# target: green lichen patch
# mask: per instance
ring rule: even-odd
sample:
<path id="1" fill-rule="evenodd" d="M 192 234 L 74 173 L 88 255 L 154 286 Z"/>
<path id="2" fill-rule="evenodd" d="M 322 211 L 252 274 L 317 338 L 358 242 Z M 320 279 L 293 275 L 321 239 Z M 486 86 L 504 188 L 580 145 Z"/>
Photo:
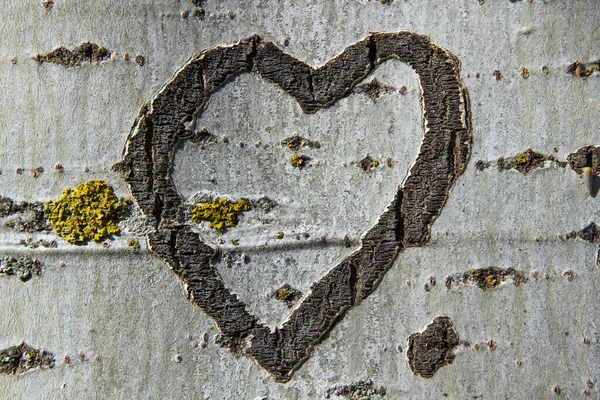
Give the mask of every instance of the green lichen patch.
<path id="1" fill-rule="evenodd" d="M 251 207 L 248 201 L 244 199 L 233 202 L 225 198 L 218 198 L 213 201 L 196 205 L 191 211 L 191 218 L 193 222 L 198 223 L 205 221 L 210 222 L 209 227 L 217 230 L 222 233 L 228 228 L 235 227 L 238 223 L 239 215 L 246 211 L 250 211 Z"/>
<path id="2" fill-rule="evenodd" d="M 295 168 L 304 169 L 302 168 L 306 167 L 311 159 L 311 157 L 304 155 L 299 155 L 295 154 L 290 157 L 290 164 Z"/>
<path id="3" fill-rule="evenodd" d="M 53 354 L 47 351 L 35 349 L 24 342 L 19 345 L 0 350 L 0 373 L 5 374 L 14 375 L 24 373 L 32 370 L 54 368 L 55 364 L 55 359 Z"/>
<path id="4" fill-rule="evenodd" d="M 49 53 L 36 55 L 35 59 L 39 64 L 48 63 L 52 63 L 61 65 L 65 67 L 75 67 L 80 66 L 84 62 L 100 62 L 110 58 L 110 51 L 103 47 L 89 41 L 79 45 L 72 50 L 66 48 L 62 46 Z"/>
<path id="5" fill-rule="evenodd" d="M 74 189 L 66 188 L 60 198 L 55 201 L 46 201 L 45 206 L 45 215 L 53 229 L 55 233 L 70 243 L 79 245 L 86 244 L 90 241 L 99 242 L 114 234 L 118 234 L 120 231 L 117 224 L 124 216 L 129 201 L 120 201 L 115 195 L 111 187 L 103 181 L 90 181 L 80 185 Z"/>
<path id="6" fill-rule="evenodd" d="M 31 279 L 33 275 L 40 275 L 43 267 L 42 263 L 38 260 L 23 256 L 17 258 L 6 256 L 0 262 L 0 274 L 11 275 L 17 276 L 21 281 L 25 282 Z"/>
<path id="7" fill-rule="evenodd" d="M 504 269 L 496 267 L 487 267 L 489 268 L 474 269 L 461 275 L 461 279 L 463 284 L 475 283 L 483 291 L 494 288 L 498 286 L 508 278 L 511 278 L 514 285 L 519 286 L 521 282 L 527 281 L 527 277 L 522 272 L 518 271 L 511 267 Z"/>

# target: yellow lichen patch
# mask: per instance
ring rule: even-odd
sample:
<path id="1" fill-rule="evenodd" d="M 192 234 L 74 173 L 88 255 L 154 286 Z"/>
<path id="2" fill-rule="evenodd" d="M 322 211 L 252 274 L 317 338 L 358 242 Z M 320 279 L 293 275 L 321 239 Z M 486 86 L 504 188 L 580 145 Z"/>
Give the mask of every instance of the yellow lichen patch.
<path id="1" fill-rule="evenodd" d="M 292 155 L 290 158 L 290 163 L 293 167 L 301 169 L 305 167 L 311 159 L 309 156 L 303 155 Z"/>
<path id="2" fill-rule="evenodd" d="M 516 157 L 516 162 L 519 164 L 527 164 L 529 161 L 529 157 L 527 153 L 523 152 L 519 153 L 518 153 Z"/>
<path id="3" fill-rule="evenodd" d="M 128 201 L 119 202 L 112 189 L 103 181 L 90 181 L 77 186 L 74 190 L 68 187 L 64 190 L 62 195 L 58 200 L 45 202 L 44 213 L 55 233 L 67 241 L 74 244 L 84 244 L 92 240 L 98 242 L 113 234 L 119 233 L 119 229 L 116 224 L 124 215 Z"/>
<path id="4" fill-rule="evenodd" d="M 197 205 L 191 211 L 191 218 L 193 222 L 199 223 L 202 221 L 206 221 L 210 222 L 209 227 L 218 230 L 219 232 L 223 232 L 228 228 L 237 226 L 238 221 L 238 217 L 242 212 L 250 210 L 250 205 L 247 200 L 241 199 L 236 202 L 232 202 L 224 198 L 219 198 L 214 201 Z"/>

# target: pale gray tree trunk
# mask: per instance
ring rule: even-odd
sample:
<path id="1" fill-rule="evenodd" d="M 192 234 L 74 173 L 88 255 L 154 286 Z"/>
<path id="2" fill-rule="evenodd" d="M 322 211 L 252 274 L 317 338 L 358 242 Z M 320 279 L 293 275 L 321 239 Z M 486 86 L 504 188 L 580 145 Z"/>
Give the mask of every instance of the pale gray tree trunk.
<path id="1" fill-rule="evenodd" d="M 15 202 L 9 212 L 0 211 L 0 351 L 0 397 L 21 399 L 152 399 L 475 398 L 528 399 L 600 397 L 600 368 L 598 232 L 592 222 L 599 221 L 596 173 L 600 129 L 599 29 L 600 3 L 594 0 L 268 1 L 113 0 L 81 1 L 4 0 L 0 2 L 0 195 Z M 119 197 L 134 199 L 130 211 L 120 224 L 120 235 L 79 246 L 40 228 L 42 201 L 58 199 L 63 190 L 95 179 L 107 182 Z M 223 321 L 238 315 L 227 308 L 219 321 L 215 310 L 230 303 L 195 275 L 186 275 L 184 229 L 200 234 L 199 240 L 220 252 L 210 263 L 211 270 L 274 340 L 272 348 L 259 346 L 259 328 L 229 335 Z M 159 185 L 150 186 L 148 203 L 136 191 L 135 176 L 156 180 L 160 132 L 182 114 L 190 117 L 172 149 L 171 181 L 184 202 L 177 213 L 162 196 Z M 344 51 L 348 57 L 324 85 L 316 72 L 303 82 L 298 68 L 288 79 L 310 85 L 306 102 L 277 75 L 292 67 L 279 61 L 269 65 L 263 50 L 270 43 L 311 67 L 320 67 Z M 220 198 L 248 200 L 253 209 L 240 214 L 238 224 L 222 232 L 189 220 L 191 206 Z M 373 233 L 389 204 L 399 228 L 374 283 L 366 279 L 381 253 L 368 248 Z M 428 36 L 427 52 L 413 60 L 417 47 L 412 41 L 402 57 L 383 62 L 383 40 L 372 32 L 403 32 Z M 250 71 L 223 82 L 215 78 L 235 58 L 214 47 L 233 45 L 250 36 L 239 63 Z M 340 93 L 328 98 L 362 56 L 344 50 L 365 38 L 365 75 L 341 84 Z M 49 53 L 62 46 L 71 50 L 90 41 L 90 58 Z M 454 133 L 447 147 L 420 147 L 429 134 L 436 136 Z M 436 158 L 448 168 L 419 175 L 419 160 Z M 210 100 L 195 114 L 185 111 L 187 94 Z M 448 119 L 453 106 L 462 120 L 437 132 L 436 121 Z M 428 81 L 444 112 L 428 112 Z M 339 308 L 337 291 L 346 281 L 350 302 Z M 424 236 L 413 240 L 416 202 Z M 178 243 L 152 235 L 157 229 L 171 230 Z M 318 284 L 330 280 L 329 293 L 316 295 Z M 441 198 L 434 197 L 440 180 L 449 186 Z M 211 71 L 207 60 L 215 54 L 223 57 Z M 126 158 L 137 151 L 152 164 Z M 285 323 L 302 314 L 295 331 Z M 331 270 L 352 261 L 335 279 Z M 141 133 L 152 139 L 143 147 Z"/>

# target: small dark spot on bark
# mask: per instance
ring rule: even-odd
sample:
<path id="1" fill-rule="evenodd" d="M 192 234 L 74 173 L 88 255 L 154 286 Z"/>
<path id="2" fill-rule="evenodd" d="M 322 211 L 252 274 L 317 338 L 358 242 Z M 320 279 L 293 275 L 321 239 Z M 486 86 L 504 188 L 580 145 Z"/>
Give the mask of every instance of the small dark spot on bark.
<path id="1" fill-rule="evenodd" d="M 374 160 L 371 156 L 367 155 L 367 156 L 358 162 L 359 167 L 365 171 L 365 172 L 369 172 L 374 168 L 378 167 L 379 165 L 379 161 L 375 159 Z"/>
<path id="2" fill-rule="evenodd" d="M 286 303 L 287 307 L 291 307 L 295 301 L 296 301 L 303 295 L 299 290 L 295 289 L 286 283 L 280 288 L 274 292 L 273 297 L 278 300 Z"/>
<path id="3" fill-rule="evenodd" d="M 385 85 L 375 78 L 367 83 L 356 86 L 354 90 L 355 93 L 364 94 L 368 96 L 371 100 L 375 101 L 381 96 L 393 93 L 396 89 L 394 87 Z"/>
<path id="4" fill-rule="evenodd" d="M 489 340 L 487 344 L 490 351 L 495 351 L 495 350 L 497 347 L 496 343 L 492 340 Z"/>
<path id="5" fill-rule="evenodd" d="M 37 54 L 35 58 L 36 61 L 41 64 L 46 63 L 52 63 L 61 65 L 65 67 L 76 67 L 85 62 L 96 63 L 106 60 L 110 58 L 110 51 L 103 47 L 89 41 L 79 45 L 72 50 L 66 48 L 62 46 L 46 54 Z"/>
<path id="6" fill-rule="evenodd" d="M 513 157 L 504 158 L 504 157 L 498 159 L 496 163 L 498 171 L 502 171 L 514 169 L 525 175 L 529 172 L 534 169 L 543 167 L 546 161 L 551 162 L 558 166 L 563 168 L 567 166 L 567 161 L 562 161 L 553 156 L 552 154 L 546 155 L 536 152 L 530 148 L 525 151 L 518 153 Z M 480 170 L 488 167 L 489 162 L 482 161 L 475 166 Z"/>
<path id="7" fill-rule="evenodd" d="M 264 213 L 268 213 L 274 209 L 278 204 L 277 202 L 266 196 L 264 196 L 257 200 L 250 200 L 251 206 L 254 209 L 259 209 L 263 211 Z"/>
<path id="8" fill-rule="evenodd" d="M 194 16 L 200 20 L 204 20 L 206 13 L 204 9 L 205 8 L 198 8 L 194 10 Z"/>
<path id="9" fill-rule="evenodd" d="M 521 75 L 523 79 L 528 79 L 529 77 L 529 70 L 525 67 L 521 67 Z"/>
<path id="10" fill-rule="evenodd" d="M 206 1 L 207 0 L 191 0 L 192 4 L 197 7 L 203 7 Z"/>
<path id="11" fill-rule="evenodd" d="M 560 387 L 557 384 L 553 389 L 553 390 L 556 395 L 560 395 L 561 391 Z"/>
<path id="12" fill-rule="evenodd" d="M 564 236 L 567 239 L 574 239 L 578 238 L 589 242 L 595 244 L 600 243 L 600 227 L 594 222 L 592 222 L 579 231 L 572 231 Z"/>
<path id="13" fill-rule="evenodd" d="M 448 290 L 451 289 L 454 278 L 451 276 L 447 276 L 445 280 L 445 285 Z"/>
<path id="14" fill-rule="evenodd" d="M 47 240 L 39 239 L 35 242 L 32 238 L 28 238 L 26 239 L 20 239 L 18 243 L 18 244 L 28 248 L 37 248 L 41 247 L 50 248 L 56 248 L 58 243 L 54 240 Z"/>
<path id="15" fill-rule="evenodd" d="M 409 361 L 409 366 L 411 370 L 415 375 L 419 375 L 424 378 L 431 378 L 442 367 L 452 363 L 455 358 L 454 351 L 459 344 L 459 336 L 454 327 L 450 317 L 446 316 L 438 316 L 433 321 L 422 333 L 416 333 L 411 335 L 408 340 L 409 346 L 407 354 Z"/>
<path id="16" fill-rule="evenodd" d="M 281 141 L 281 145 L 287 148 L 292 151 L 298 151 L 306 147 L 311 148 L 318 148 L 322 147 L 319 141 L 313 141 L 302 137 L 298 135 L 294 135 Z"/>
<path id="17" fill-rule="evenodd" d="M 138 241 L 134 239 L 130 239 L 127 243 L 129 247 L 130 247 L 135 251 L 139 251 L 140 249 L 140 245 Z"/>
<path id="18" fill-rule="evenodd" d="M 591 379 L 587 379 L 589 380 L 586 382 L 588 388 L 590 389 L 594 389 L 595 385 L 595 384 Z"/>
<path id="19" fill-rule="evenodd" d="M 59 163 L 58 162 L 55 166 L 55 169 L 57 173 L 62 174 L 64 171 L 64 167 Z"/>
<path id="20" fill-rule="evenodd" d="M 217 143 L 219 139 L 215 135 L 210 133 L 206 128 L 202 128 L 199 132 L 194 132 L 187 130 L 182 131 L 179 136 L 183 139 L 189 140 L 193 142 L 194 144 L 199 145 L 202 149 L 206 145 Z"/>
<path id="21" fill-rule="evenodd" d="M 36 178 L 44 172 L 44 171 L 43 167 L 39 166 L 35 168 L 31 171 L 31 173 L 33 178 Z"/>
<path id="22" fill-rule="evenodd" d="M 578 78 L 586 78 L 592 75 L 596 71 L 600 70 L 600 60 L 597 60 L 586 65 L 578 61 L 576 61 L 567 67 L 567 73 L 572 75 Z"/>
<path id="23" fill-rule="evenodd" d="M 548 74 L 549 70 L 547 66 L 545 65 L 543 65 L 541 69 L 544 74 Z"/>
<path id="24" fill-rule="evenodd" d="M 324 396 L 327 400 L 334 396 L 339 396 L 351 400 L 362 400 L 369 399 L 374 400 L 376 395 L 378 398 L 386 396 L 386 388 L 382 386 L 376 387 L 370 378 L 366 380 L 362 380 L 349 384 L 339 384 L 328 388 Z"/>
<path id="25" fill-rule="evenodd" d="M 495 80 L 498 81 L 502 79 L 502 76 L 501 71 L 500 71 L 496 69 L 495 71 L 494 69 L 493 75 Z"/>
<path id="26" fill-rule="evenodd" d="M 344 246 L 347 248 L 351 247 L 352 244 L 350 239 L 348 235 L 345 235 L 343 240 L 344 242 Z"/>
<path id="27" fill-rule="evenodd" d="M 0 350 L 0 373 L 4 374 L 15 375 L 38 369 L 43 369 L 54 368 L 55 364 L 55 359 L 53 354 L 47 351 L 35 349 L 24 342 L 19 345 Z"/>
<path id="28" fill-rule="evenodd" d="M 287 37 L 283 39 L 282 44 L 285 47 L 289 46 L 290 42 L 290 38 L 288 37 Z"/>
<path id="29" fill-rule="evenodd" d="M 146 62 L 146 60 L 144 56 L 138 54 L 135 58 L 135 62 L 140 66 L 144 66 Z"/>
<path id="30" fill-rule="evenodd" d="M 496 267 L 488 267 L 490 268 L 474 269 L 461 275 L 461 282 L 464 284 L 475 283 L 481 290 L 486 290 L 497 287 L 509 277 L 511 278 L 515 286 L 519 286 L 523 282 L 527 282 L 527 277 L 522 272 L 518 271 L 511 267 L 504 269 Z"/>
<path id="31" fill-rule="evenodd" d="M 48 11 L 52 9 L 55 4 L 55 2 L 51 0 L 47 0 L 43 1 L 42 5 L 44 8 L 44 9 Z"/>
<path id="32" fill-rule="evenodd" d="M 477 170 L 481 171 L 491 166 L 491 162 L 484 161 L 482 160 L 478 160 L 475 166 Z"/>
<path id="33" fill-rule="evenodd" d="M 569 269 L 563 273 L 563 276 L 569 281 L 573 281 L 575 277 L 575 274 L 573 270 L 571 269 Z"/>
<path id="34" fill-rule="evenodd" d="M 405 95 L 406 94 L 408 89 L 407 88 L 407 87 L 403 85 L 400 89 L 399 92 L 401 95 Z"/>

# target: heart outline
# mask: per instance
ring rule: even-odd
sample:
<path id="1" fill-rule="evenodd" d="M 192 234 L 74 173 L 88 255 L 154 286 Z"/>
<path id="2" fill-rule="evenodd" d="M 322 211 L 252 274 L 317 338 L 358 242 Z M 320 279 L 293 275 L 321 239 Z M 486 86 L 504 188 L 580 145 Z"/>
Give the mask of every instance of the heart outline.
<path id="1" fill-rule="evenodd" d="M 350 308 L 355 307 L 375 289 L 400 252 L 409 247 L 423 246 L 429 241 L 431 224 L 439 216 L 455 180 L 465 169 L 470 153 L 472 133 L 468 95 L 460 80 L 460 62 L 453 54 L 430 43 L 428 37 L 410 32 L 374 33 L 348 47 L 339 55 L 316 69 L 284 52 L 274 44 L 255 35 L 230 46 L 222 46 L 202 51 L 193 56 L 140 112 L 128 136 L 122 160 L 113 169 L 121 173 L 138 205 L 151 222 L 154 230 L 147 235 L 150 251 L 164 259 L 183 284 L 187 298 L 210 316 L 221 330 L 224 345 L 234 354 L 250 356 L 279 382 L 286 382 L 309 356 L 311 349 L 323 339 Z M 186 126 L 201 115 L 211 95 L 239 74 L 251 72 L 275 84 L 295 99 L 305 113 L 310 114 L 327 107 L 346 96 L 381 64 L 391 58 L 398 59 L 415 69 L 420 84 L 424 134 L 418 157 L 394 198 L 375 224 L 362 235 L 359 248 L 332 268 L 310 288 L 310 292 L 274 333 L 246 309 L 245 304 L 226 287 L 210 261 L 215 255 L 213 249 L 201 241 L 198 234 L 189 229 L 182 218 L 185 200 L 177 191 L 170 177 L 174 152 L 179 141 L 189 136 Z"/>

